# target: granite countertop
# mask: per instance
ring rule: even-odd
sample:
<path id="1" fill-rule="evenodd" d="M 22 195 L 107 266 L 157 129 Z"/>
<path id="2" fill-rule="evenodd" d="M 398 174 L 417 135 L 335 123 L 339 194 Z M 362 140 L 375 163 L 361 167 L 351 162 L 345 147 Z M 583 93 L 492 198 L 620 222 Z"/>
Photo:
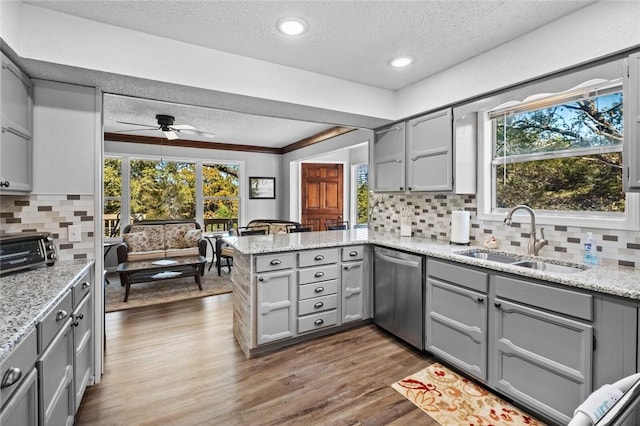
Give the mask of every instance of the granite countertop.
<path id="1" fill-rule="evenodd" d="M 614 266 L 595 266 L 576 273 L 559 273 L 538 270 L 464 256 L 458 253 L 481 247 L 454 246 L 442 241 L 435 241 L 417 237 L 401 237 L 397 234 L 386 232 L 371 232 L 364 228 L 342 231 L 331 231 L 237 237 L 225 237 L 224 239 L 243 254 L 261 254 L 319 248 L 365 244 L 373 244 L 480 267 L 569 286 L 631 299 L 640 300 L 640 269 Z M 566 264 L 565 262 L 540 256 L 535 259 L 558 264 Z"/>
<path id="2" fill-rule="evenodd" d="M 0 363 L 4 360 L 12 350 L 36 325 L 66 293 L 81 275 L 85 273 L 93 264 L 92 260 L 57 261 L 53 267 L 41 267 L 0 277 Z"/>

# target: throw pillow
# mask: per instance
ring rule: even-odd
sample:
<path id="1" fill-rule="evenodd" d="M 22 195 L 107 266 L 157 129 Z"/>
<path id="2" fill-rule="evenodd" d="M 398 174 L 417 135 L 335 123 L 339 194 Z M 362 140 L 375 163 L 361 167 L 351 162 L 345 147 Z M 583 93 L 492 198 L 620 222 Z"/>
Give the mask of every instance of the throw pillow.
<path id="1" fill-rule="evenodd" d="M 202 231 L 201 229 L 191 229 L 193 230 L 188 230 L 185 234 L 183 240 L 183 248 L 197 247 L 200 239 L 201 239 Z"/>
<path id="2" fill-rule="evenodd" d="M 149 241 L 149 250 L 165 250 L 165 244 L 164 225 L 137 224 L 131 225 L 130 233 L 139 232 L 145 232 Z"/>
<path id="3" fill-rule="evenodd" d="M 151 250 L 147 236 L 146 232 L 131 232 L 123 235 L 123 239 L 128 246 L 130 252 L 140 252 L 147 251 Z"/>
<path id="4" fill-rule="evenodd" d="M 177 249 L 184 248 L 184 237 L 187 231 L 195 228 L 195 223 L 174 223 L 172 224 L 166 224 L 164 229 L 165 237 L 165 249 Z"/>

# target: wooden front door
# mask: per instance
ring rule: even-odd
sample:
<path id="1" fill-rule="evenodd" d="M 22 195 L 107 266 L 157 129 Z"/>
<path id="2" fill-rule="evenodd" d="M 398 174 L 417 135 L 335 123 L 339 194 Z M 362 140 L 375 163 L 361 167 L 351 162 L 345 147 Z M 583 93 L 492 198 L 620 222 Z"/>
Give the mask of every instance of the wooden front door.
<path id="1" fill-rule="evenodd" d="M 324 164 L 302 163 L 301 178 L 301 193 L 302 215 L 301 222 L 307 224 L 313 224 L 313 231 L 321 231 L 325 230 L 325 220 L 343 220 L 343 164 Z"/>

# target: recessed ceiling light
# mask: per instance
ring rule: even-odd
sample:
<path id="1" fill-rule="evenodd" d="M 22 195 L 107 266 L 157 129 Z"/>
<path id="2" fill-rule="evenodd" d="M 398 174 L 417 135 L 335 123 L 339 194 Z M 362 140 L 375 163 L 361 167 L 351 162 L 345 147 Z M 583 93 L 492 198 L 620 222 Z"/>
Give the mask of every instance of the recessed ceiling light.
<path id="1" fill-rule="evenodd" d="M 307 25 L 305 21 L 299 18 L 282 18 L 278 23 L 278 29 L 283 33 L 289 35 L 299 35 L 306 31 Z"/>
<path id="2" fill-rule="evenodd" d="M 406 56 L 404 57 L 400 57 L 393 59 L 390 63 L 393 67 L 402 68 L 400 67 L 405 67 L 409 65 L 414 61 L 412 57 Z"/>

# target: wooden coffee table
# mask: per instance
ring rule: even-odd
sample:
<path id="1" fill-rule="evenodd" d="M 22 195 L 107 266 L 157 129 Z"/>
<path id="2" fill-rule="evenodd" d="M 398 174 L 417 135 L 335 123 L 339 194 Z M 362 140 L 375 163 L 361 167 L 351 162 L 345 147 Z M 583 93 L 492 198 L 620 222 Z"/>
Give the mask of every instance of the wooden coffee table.
<path id="1" fill-rule="evenodd" d="M 122 285 L 126 286 L 125 293 L 124 302 L 128 301 L 131 284 L 154 281 L 193 276 L 200 290 L 202 290 L 200 270 L 206 262 L 206 258 L 202 256 L 186 256 L 184 257 L 179 257 L 155 260 L 125 262 L 118 265 L 117 271 L 120 275 Z"/>

